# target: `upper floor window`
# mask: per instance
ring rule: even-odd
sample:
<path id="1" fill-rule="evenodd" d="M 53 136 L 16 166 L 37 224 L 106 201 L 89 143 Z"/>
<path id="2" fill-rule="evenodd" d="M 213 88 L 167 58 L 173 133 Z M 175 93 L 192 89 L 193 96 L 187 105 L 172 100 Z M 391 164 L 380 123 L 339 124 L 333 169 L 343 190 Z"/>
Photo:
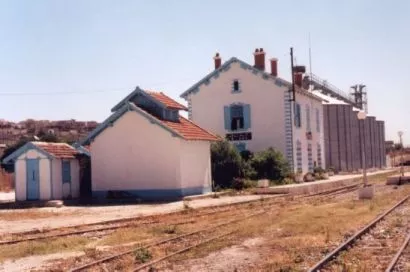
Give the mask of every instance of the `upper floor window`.
<path id="1" fill-rule="evenodd" d="M 225 128 L 227 130 L 233 131 L 240 130 L 245 130 L 250 128 L 250 105 L 248 104 L 232 104 L 234 105 L 226 106 L 225 105 L 224 110 Z"/>
<path id="2" fill-rule="evenodd" d="M 232 84 L 232 91 L 233 93 L 240 92 L 240 84 L 238 80 L 234 80 Z"/>
<path id="3" fill-rule="evenodd" d="M 306 105 L 306 129 L 309 133 L 311 130 L 311 126 L 310 111 L 310 106 L 308 105 Z"/>
<path id="4" fill-rule="evenodd" d="M 300 104 L 296 103 L 294 109 L 294 121 L 295 127 L 300 128 L 301 126 L 301 108 Z"/>
<path id="5" fill-rule="evenodd" d="M 320 132 L 320 113 L 319 109 L 316 109 L 316 128 L 317 132 Z"/>
<path id="6" fill-rule="evenodd" d="M 245 128 L 244 127 L 244 121 L 243 106 L 239 105 L 235 105 L 230 108 L 231 112 L 231 130 L 236 130 Z"/>

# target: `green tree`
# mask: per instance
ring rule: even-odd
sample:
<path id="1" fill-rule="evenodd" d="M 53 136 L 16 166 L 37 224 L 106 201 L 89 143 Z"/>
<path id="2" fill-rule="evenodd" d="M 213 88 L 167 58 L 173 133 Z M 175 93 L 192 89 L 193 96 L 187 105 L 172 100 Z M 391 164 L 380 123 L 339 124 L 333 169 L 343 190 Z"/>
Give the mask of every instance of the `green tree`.
<path id="1" fill-rule="evenodd" d="M 60 142 L 60 140 L 53 134 L 45 134 L 41 136 L 39 136 L 40 141 L 47 142 Z"/>
<path id="2" fill-rule="evenodd" d="M 268 148 L 268 149 L 260 152 L 254 153 L 250 163 L 252 168 L 256 171 L 256 178 L 258 179 L 281 180 L 290 174 L 290 168 L 288 163 L 286 159 L 282 153 L 272 148 Z"/>
<path id="3" fill-rule="evenodd" d="M 242 161 L 241 156 L 237 149 L 230 143 L 225 140 L 223 141 L 212 143 L 211 150 L 212 174 L 214 182 L 214 186 L 218 186 L 224 188 L 231 187 L 233 179 L 239 177 L 243 176 L 242 169 Z"/>

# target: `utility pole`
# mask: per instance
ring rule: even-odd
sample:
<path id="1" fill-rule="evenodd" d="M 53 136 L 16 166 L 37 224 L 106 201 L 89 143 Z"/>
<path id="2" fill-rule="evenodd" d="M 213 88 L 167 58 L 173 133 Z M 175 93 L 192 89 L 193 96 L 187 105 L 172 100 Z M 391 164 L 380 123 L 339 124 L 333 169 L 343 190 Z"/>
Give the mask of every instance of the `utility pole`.
<path id="1" fill-rule="evenodd" d="M 290 91 L 292 92 L 292 97 L 290 99 L 291 103 L 293 101 L 294 103 L 295 99 L 295 91 L 294 74 L 294 65 L 293 60 L 294 62 L 293 51 L 293 47 L 290 48 L 291 65 L 291 80 L 292 86 Z"/>

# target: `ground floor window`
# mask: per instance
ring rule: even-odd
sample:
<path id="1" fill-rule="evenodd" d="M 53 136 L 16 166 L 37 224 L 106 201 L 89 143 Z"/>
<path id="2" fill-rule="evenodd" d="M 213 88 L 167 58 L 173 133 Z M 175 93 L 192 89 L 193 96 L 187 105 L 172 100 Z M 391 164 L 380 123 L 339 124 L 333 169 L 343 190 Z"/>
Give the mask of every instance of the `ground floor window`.
<path id="1" fill-rule="evenodd" d="M 302 172 L 303 171 L 302 166 L 302 145 L 300 141 L 298 140 L 297 139 L 296 146 L 296 156 L 297 166 L 297 170 L 298 172 Z"/>
<path id="2" fill-rule="evenodd" d="M 236 143 L 234 144 L 238 151 L 241 152 L 246 150 L 246 143 Z"/>
<path id="3" fill-rule="evenodd" d="M 313 172 L 314 169 L 313 164 L 312 147 L 312 146 L 309 142 L 307 150 L 308 156 L 308 166 L 309 172 Z"/>
<path id="4" fill-rule="evenodd" d="M 317 144 L 317 159 L 318 167 L 322 168 L 322 154 L 321 145 L 319 144 Z"/>

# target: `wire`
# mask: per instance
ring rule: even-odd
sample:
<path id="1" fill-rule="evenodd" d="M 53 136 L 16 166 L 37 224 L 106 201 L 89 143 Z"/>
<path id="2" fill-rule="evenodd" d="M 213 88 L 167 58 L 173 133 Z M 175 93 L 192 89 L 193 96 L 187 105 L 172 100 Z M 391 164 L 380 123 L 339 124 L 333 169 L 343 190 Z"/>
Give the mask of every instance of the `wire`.
<path id="1" fill-rule="evenodd" d="M 11 96 L 30 95 L 56 95 L 75 94 L 87 94 L 92 93 L 111 92 L 115 92 L 126 91 L 123 89 L 121 90 L 103 90 L 83 91 L 77 91 L 57 92 L 0 92 L 0 96 Z"/>
<path id="2" fill-rule="evenodd" d="M 31 95 L 29 96 L 38 95 L 57 95 L 78 94 L 103 93 L 106 92 L 130 92 L 130 88 L 124 88 L 126 87 L 122 88 L 114 88 L 107 90 L 100 90 L 78 91 L 74 91 L 54 92 L 50 92 L 52 91 L 46 92 L 0 92 L 0 96 L 20 96 Z M 188 81 L 188 80 L 192 81 L 194 79 L 190 78 L 185 78 L 177 81 L 169 82 L 163 82 L 147 85 L 150 87 L 145 89 L 150 90 L 154 88 L 161 86 L 165 86 L 170 84 L 174 84 Z"/>

